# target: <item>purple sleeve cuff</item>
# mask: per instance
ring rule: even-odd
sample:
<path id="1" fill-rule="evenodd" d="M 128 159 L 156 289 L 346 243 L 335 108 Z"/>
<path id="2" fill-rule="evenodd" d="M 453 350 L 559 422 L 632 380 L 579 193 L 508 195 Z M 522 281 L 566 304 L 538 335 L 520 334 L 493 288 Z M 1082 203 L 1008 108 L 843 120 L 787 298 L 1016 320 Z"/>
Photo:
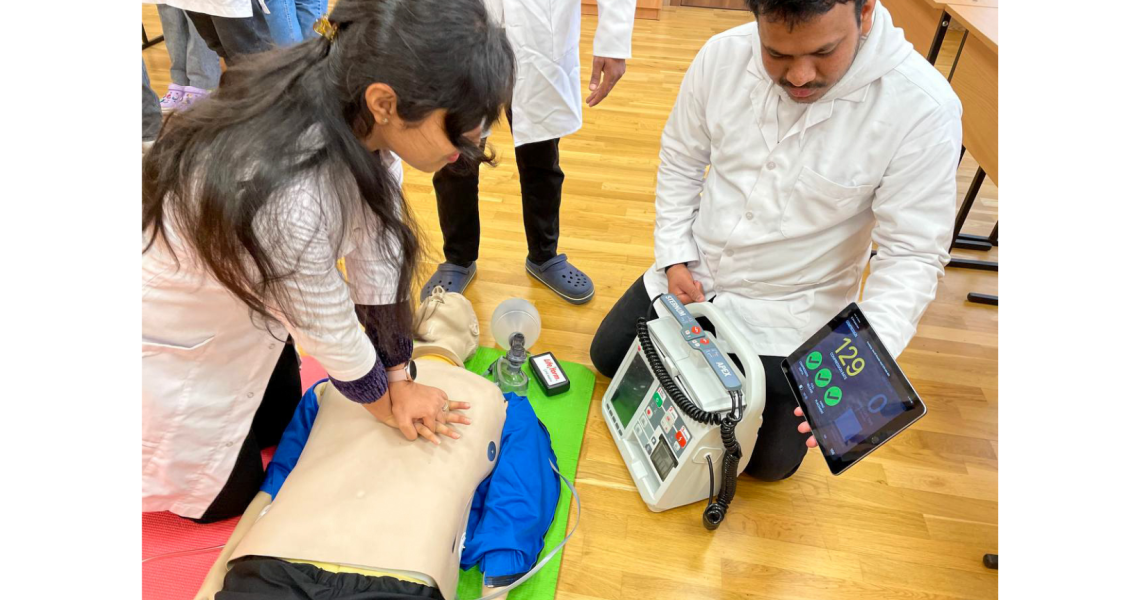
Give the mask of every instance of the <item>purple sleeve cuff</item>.
<path id="1" fill-rule="evenodd" d="M 388 388 L 388 381 L 384 364 L 378 358 L 373 367 L 367 374 L 360 378 L 352 381 L 343 381 L 329 377 L 336 389 L 349 399 L 355 402 L 363 404 L 369 404 L 376 401 L 385 394 Z"/>
<path id="2" fill-rule="evenodd" d="M 343 381 L 329 378 L 338 391 L 354 402 L 365 404 L 374 402 L 386 393 L 388 386 L 386 370 L 406 362 L 411 358 L 412 342 L 411 337 L 401 332 L 397 324 L 396 311 L 402 308 L 396 305 L 357 305 L 355 308 L 359 321 L 364 324 L 366 334 L 376 350 L 377 359 L 371 371 L 362 377 L 352 381 Z"/>
<path id="3" fill-rule="evenodd" d="M 359 305 L 355 307 L 358 318 L 365 328 L 365 332 L 376 349 L 379 361 L 385 368 L 391 368 L 406 362 L 410 359 L 413 345 L 411 337 L 399 329 L 395 311 L 399 309 L 396 305 Z"/>
<path id="4" fill-rule="evenodd" d="M 413 346 L 412 341 L 410 337 L 401 336 L 394 341 L 393 348 L 390 352 L 381 347 L 377 347 L 377 352 L 381 363 L 387 368 L 391 368 L 409 361 L 411 357 Z"/>

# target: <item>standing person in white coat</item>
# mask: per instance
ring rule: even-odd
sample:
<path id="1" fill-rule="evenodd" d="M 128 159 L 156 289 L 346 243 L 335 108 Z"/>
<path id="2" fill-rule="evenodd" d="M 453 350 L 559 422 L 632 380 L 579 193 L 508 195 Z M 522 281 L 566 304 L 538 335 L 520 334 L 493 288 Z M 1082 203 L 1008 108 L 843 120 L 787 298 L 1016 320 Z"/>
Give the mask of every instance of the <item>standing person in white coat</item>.
<path id="1" fill-rule="evenodd" d="M 198 33 L 212 51 L 225 60 L 228 68 L 249 55 L 267 51 L 274 46 L 266 16 L 269 12 L 264 0 L 143 0 L 144 3 L 164 4 L 184 11 Z"/>
<path id="2" fill-rule="evenodd" d="M 415 228 L 398 184 L 398 158 L 425 172 L 435 171 L 464 154 L 472 161 L 485 160 L 478 146 L 480 132 L 497 118 L 509 98 L 514 75 L 513 56 L 504 30 L 489 20 L 481 0 L 340 0 L 318 38 L 253 58 L 229 70 L 226 83 L 206 99 L 170 117 L 143 164 L 142 365 L 143 383 L 142 486 L 144 511 L 167 511 L 206 522 L 238 515 L 255 495 L 264 475 L 259 450 L 276 443 L 301 396 L 295 350 L 286 341 L 290 336 L 327 370 L 335 387 L 385 424 L 399 428 L 407 439 L 459 436 L 449 425 L 470 421 L 451 410 L 467 406 L 437 389 L 415 383 L 410 364 L 410 285 L 420 248 Z M 345 257 L 347 282 L 337 269 L 337 257 Z"/>
<path id="3" fill-rule="evenodd" d="M 559 216 L 564 175 L 559 165 L 559 139 L 575 132 L 582 127 L 579 52 L 581 0 L 486 0 L 490 13 L 505 25 L 519 64 L 512 102 L 506 114 L 513 132 L 522 196 L 523 221 L 528 247 L 525 270 L 568 302 L 579 305 L 592 299 L 595 289 L 590 278 L 569 263 L 565 254 L 558 254 Z M 479 178 L 477 166 L 458 164 L 440 171 L 433 177 L 446 260 L 421 289 L 421 301 L 438 285 L 449 291 L 462 293 L 475 276 L 480 238 L 478 198 Z M 631 56 L 631 39 L 636 6 L 635 0 L 598 0 L 598 27 L 594 38 L 592 74 L 587 104 L 592 107 L 604 100 L 625 71 L 625 60 Z"/>
<path id="4" fill-rule="evenodd" d="M 961 143 L 961 105 L 948 83 L 907 41 L 877 0 L 749 0 L 757 21 L 716 35 L 701 49 L 686 75 L 663 134 L 656 203 L 655 264 L 629 288 L 600 325 L 590 356 L 599 373 L 612 377 L 633 340 L 636 318 L 647 314 L 651 299 L 668 290 L 684 302 L 713 301 L 752 342 L 765 367 L 767 394 L 762 429 L 746 471 L 762 480 L 775 481 L 794 474 L 806 453 L 807 430 L 797 430 L 795 398 L 778 364 L 848 304 L 859 298 L 861 277 L 874 241 L 879 246 L 862 294 L 861 308 L 893 356 L 898 356 L 910 341 L 948 263 L 956 196 L 956 173 Z"/>

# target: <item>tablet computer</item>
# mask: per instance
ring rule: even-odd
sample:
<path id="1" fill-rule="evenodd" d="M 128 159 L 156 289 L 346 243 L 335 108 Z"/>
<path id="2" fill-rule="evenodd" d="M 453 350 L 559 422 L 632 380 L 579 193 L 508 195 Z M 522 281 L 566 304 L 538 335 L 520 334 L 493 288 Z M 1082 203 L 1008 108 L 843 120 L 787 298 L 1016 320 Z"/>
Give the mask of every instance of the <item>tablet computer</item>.
<path id="1" fill-rule="evenodd" d="M 785 360 L 782 367 L 832 473 L 837 476 L 926 414 L 926 408 L 857 305 L 853 302 Z"/>

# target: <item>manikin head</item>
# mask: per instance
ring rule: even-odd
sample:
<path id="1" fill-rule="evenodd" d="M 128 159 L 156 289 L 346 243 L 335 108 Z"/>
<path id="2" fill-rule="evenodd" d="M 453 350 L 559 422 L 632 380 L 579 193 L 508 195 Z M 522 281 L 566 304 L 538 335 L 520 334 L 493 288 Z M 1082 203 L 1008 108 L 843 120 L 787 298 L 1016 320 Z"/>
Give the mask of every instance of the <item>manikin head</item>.
<path id="1" fill-rule="evenodd" d="M 416 343 L 413 352 L 413 358 L 427 354 L 435 354 L 446 357 L 458 366 L 462 366 L 475 352 L 478 346 L 479 334 L 479 324 L 473 307 L 468 299 L 459 293 L 445 292 L 443 287 L 437 286 L 418 308 L 413 319 L 413 337 Z"/>

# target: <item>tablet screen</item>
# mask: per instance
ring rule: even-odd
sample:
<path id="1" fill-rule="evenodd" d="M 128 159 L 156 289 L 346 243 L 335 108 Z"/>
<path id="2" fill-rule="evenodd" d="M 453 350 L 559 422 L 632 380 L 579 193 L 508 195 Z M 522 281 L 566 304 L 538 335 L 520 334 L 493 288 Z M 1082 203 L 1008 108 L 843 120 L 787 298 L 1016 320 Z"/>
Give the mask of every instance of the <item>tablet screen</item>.
<path id="1" fill-rule="evenodd" d="M 868 439 L 873 444 L 879 443 L 879 433 L 889 429 L 892 420 L 915 406 L 908 392 L 910 386 L 874 334 L 860 310 L 844 310 L 823 337 L 807 348 L 803 348 L 794 355 L 795 362 L 790 364 L 790 373 L 816 437 L 825 456 L 843 456 Z"/>

